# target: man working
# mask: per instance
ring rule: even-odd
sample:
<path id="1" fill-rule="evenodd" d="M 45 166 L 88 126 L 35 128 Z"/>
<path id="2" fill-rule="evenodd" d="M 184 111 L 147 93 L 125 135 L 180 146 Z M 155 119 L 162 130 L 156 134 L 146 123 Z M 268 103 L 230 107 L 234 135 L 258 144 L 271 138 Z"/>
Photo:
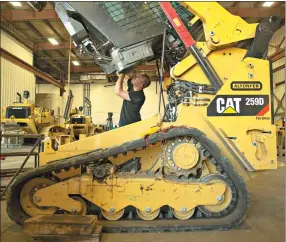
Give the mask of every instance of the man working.
<path id="1" fill-rule="evenodd" d="M 115 93 L 123 99 L 123 103 L 120 116 L 119 127 L 121 127 L 133 123 L 137 122 L 141 120 L 140 110 L 145 101 L 145 95 L 143 89 L 148 87 L 151 82 L 149 76 L 145 74 L 141 74 L 135 75 L 131 80 L 127 75 L 123 74 L 119 74 L 119 77 L 116 83 L 115 88 Z M 124 81 L 127 85 L 129 90 L 124 91 L 122 86 Z"/>

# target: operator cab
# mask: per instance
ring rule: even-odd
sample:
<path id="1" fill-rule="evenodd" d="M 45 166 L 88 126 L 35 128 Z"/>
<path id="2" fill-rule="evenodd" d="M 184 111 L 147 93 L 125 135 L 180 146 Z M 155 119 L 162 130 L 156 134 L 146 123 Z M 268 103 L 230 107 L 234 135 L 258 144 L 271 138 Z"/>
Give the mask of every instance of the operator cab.
<path id="1" fill-rule="evenodd" d="M 31 114 L 31 110 L 30 106 L 10 106 L 6 108 L 6 114 L 5 118 L 8 119 L 12 117 L 13 115 L 15 118 L 16 119 L 24 119 L 28 118 Z"/>

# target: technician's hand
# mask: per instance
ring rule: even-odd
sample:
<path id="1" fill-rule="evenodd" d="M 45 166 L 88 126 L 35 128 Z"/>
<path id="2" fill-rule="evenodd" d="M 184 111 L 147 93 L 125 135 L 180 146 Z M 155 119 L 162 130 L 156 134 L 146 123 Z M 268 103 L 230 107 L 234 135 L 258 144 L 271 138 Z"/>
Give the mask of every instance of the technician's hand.
<path id="1" fill-rule="evenodd" d="M 122 80 L 124 79 L 126 74 L 122 73 L 118 74 L 119 79 L 123 79 Z"/>

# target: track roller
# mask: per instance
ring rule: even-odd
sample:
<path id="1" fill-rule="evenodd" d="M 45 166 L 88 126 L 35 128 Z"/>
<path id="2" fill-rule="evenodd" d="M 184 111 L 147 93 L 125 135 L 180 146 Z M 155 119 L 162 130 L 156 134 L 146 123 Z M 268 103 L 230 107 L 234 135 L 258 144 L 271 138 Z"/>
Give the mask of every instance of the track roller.
<path id="1" fill-rule="evenodd" d="M 145 211 L 144 211 L 137 209 L 136 210 L 139 217 L 144 220 L 153 220 L 158 217 L 159 213 L 160 213 L 160 209 L 159 209 L 152 211 L 151 212 L 151 208 L 147 207 Z"/>
<path id="2" fill-rule="evenodd" d="M 104 218 L 106 218 L 108 220 L 118 220 L 123 216 L 125 209 L 120 210 L 117 212 L 113 210 L 115 209 L 111 208 L 109 212 L 106 211 L 102 209 L 101 212 Z"/>
<path id="3" fill-rule="evenodd" d="M 36 199 L 41 199 L 36 197 L 34 199 L 34 194 L 39 190 L 46 187 L 54 184 L 55 182 L 47 178 L 41 177 L 37 178 L 32 179 L 25 184 L 22 189 L 20 195 L 20 202 L 23 209 L 29 216 L 46 215 L 50 215 L 55 213 L 58 209 L 57 207 L 41 207 L 37 205 L 38 200 Z"/>
<path id="4" fill-rule="evenodd" d="M 206 181 L 222 182 L 226 184 L 226 188 L 225 192 L 222 197 L 217 197 L 217 200 L 221 202 L 220 203 L 216 205 L 209 205 L 199 206 L 198 208 L 207 216 L 220 216 L 225 214 L 230 210 L 233 208 L 233 204 L 236 199 L 236 190 L 231 181 L 228 182 L 222 178 L 224 176 L 218 175 L 211 175 L 206 178 Z"/>
<path id="5" fill-rule="evenodd" d="M 84 199 L 80 197 L 76 196 L 72 196 L 71 198 L 75 200 L 80 202 L 81 204 L 81 208 L 80 210 L 73 213 L 71 213 L 68 211 L 64 210 L 65 215 L 66 214 L 81 215 L 86 215 L 87 213 L 87 205 Z"/>
<path id="6" fill-rule="evenodd" d="M 195 208 L 192 209 L 188 211 L 184 210 L 186 209 L 184 208 L 183 207 L 181 211 L 171 208 L 170 208 L 172 212 L 172 213 L 174 216 L 175 217 L 180 220 L 186 220 L 190 218 L 194 215 L 195 209 Z"/>

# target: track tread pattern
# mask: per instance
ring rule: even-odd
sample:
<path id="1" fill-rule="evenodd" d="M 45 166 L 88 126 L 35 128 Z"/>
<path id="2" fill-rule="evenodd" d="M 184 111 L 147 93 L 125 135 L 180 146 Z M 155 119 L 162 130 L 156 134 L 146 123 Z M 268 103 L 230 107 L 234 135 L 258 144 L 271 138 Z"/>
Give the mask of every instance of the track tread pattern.
<path id="1" fill-rule="evenodd" d="M 184 127 L 175 127 L 169 129 L 166 131 L 153 134 L 148 137 L 148 143 L 151 144 L 159 142 L 164 138 L 165 140 L 186 136 L 192 136 L 198 139 L 207 149 L 220 165 L 236 187 L 238 195 L 238 202 L 236 207 L 227 215 L 221 218 L 202 218 L 202 225 L 198 225 L 186 224 L 186 221 L 176 220 L 176 222 L 172 223 L 172 226 L 161 223 L 154 227 L 155 221 L 150 221 L 149 225 L 146 221 L 139 226 L 132 226 L 128 227 L 110 223 L 103 227 L 104 231 L 109 232 L 163 232 L 168 231 L 172 232 L 176 231 L 221 230 L 227 230 L 240 224 L 244 219 L 246 215 L 246 211 L 250 204 L 250 197 L 248 191 L 247 193 L 246 185 L 242 177 L 237 173 L 232 165 L 225 156 L 224 158 L 219 149 L 215 143 L 208 139 L 206 135 L 197 129 Z M 19 196 L 23 184 L 29 180 L 36 177 L 49 175 L 51 172 L 82 165 L 86 165 L 121 153 L 135 151 L 133 150 L 146 148 L 146 140 L 144 138 L 125 143 L 119 146 L 103 149 L 96 150 L 91 152 L 60 160 L 51 162 L 46 165 L 24 173 L 18 176 L 18 177 L 7 191 L 7 213 L 10 219 L 23 226 L 24 221 L 29 217 L 23 211 L 20 205 Z"/>

